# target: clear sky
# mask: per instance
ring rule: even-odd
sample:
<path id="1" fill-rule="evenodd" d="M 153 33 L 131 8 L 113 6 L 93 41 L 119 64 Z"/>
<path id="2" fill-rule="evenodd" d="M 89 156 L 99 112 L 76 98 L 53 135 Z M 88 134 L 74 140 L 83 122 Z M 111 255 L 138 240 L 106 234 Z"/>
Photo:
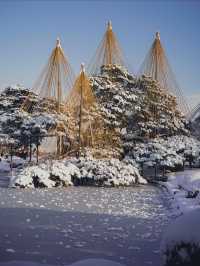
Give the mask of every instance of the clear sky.
<path id="1" fill-rule="evenodd" d="M 75 72 L 79 71 L 80 63 L 90 61 L 100 41 L 105 30 L 105 25 L 108 20 L 112 20 L 113 28 L 123 49 L 125 55 L 135 71 L 137 72 L 153 40 L 155 31 L 160 31 L 161 35 L 161 39 L 178 82 L 186 95 L 191 95 L 200 94 L 200 2 L 196 1 L 147 1 L 125 1 L 121 0 L 111 1 L 39 1 L 6 1 L 0 0 L 0 88 L 10 84 L 22 84 L 27 87 L 31 87 L 34 82 L 37 78 L 41 70 L 46 63 L 53 47 L 54 47 L 57 36 L 60 36 L 65 53 L 69 60 Z"/>

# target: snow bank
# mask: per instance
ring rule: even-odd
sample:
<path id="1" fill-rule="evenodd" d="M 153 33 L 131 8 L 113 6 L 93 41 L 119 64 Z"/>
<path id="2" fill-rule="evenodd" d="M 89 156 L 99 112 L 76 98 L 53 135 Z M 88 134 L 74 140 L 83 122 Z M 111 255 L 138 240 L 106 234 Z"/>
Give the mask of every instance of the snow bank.
<path id="1" fill-rule="evenodd" d="M 173 197 L 173 199 L 174 199 L 172 203 L 174 206 L 178 211 L 178 212 L 185 213 L 189 211 L 194 209 L 199 208 L 200 200 L 200 171 L 199 169 L 196 169 L 192 170 L 188 170 L 181 172 L 172 173 L 168 174 L 168 178 L 167 182 L 163 183 L 162 184 L 166 187 Z"/>
<path id="2" fill-rule="evenodd" d="M 64 265 L 67 266 L 124 266 L 121 264 L 110 260 L 98 259 L 86 259 L 88 260 L 84 260 L 77 262 L 76 262 L 72 264 Z M 0 266 L 42 266 L 45 264 L 36 263 L 37 262 L 23 261 L 12 261 L 10 262 L 6 262 L 0 263 Z M 44 265 L 47 266 L 54 266 L 52 265 L 46 264 Z"/>
<path id="3" fill-rule="evenodd" d="M 192 192 L 200 191 L 200 171 L 199 169 L 195 169 L 193 170 L 187 170 L 183 172 L 171 173 L 169 176 L 168 182 L 174 187 L 184 189 L 185 191 Z"/>
<path id="4" fill-rule="evenodd" d="M 200 253 L 200 232 L 199 228 L 200 214 L 200 207 L 199 209 L 191 211 L 181 216 L 174 221 L 168 228 L 165 233 L 161 247 L 162 250 L 165 255 L 164 257 L 166 265 L 175 265 L 175 262 L 177 263 L 176 265 L 199 265 Z"/>
<path id="5" fill-rule="evenodd" d="M 200 169 L 196 170 L 188 170 L 181 172 L 173 173 L 169 174 L 168 181 L 162 184 L 168 189 L 172 196 L 172 206 L 174 209 L 176 215 L 180 215 L 169 227 L 166 231 L 163 240 L 162 246 L 162 250 L 165 255 L 164 257 L 166 265 L 171 266 L 176 261 L 177 265 L 190 265 L 194 266 L 199 265 L 200 257 L 200 233 L 199 229 L 200 213 Z"/>
<path id="6" fill-rule="evenodd" d="M 140 176 L 138 169 L 129 163 L 117 160 L 118 159 L 103 159 L 99 160 L 90 158 L 83 158 L 79 159 L 73 158 L 69 160 L 59 161 L 54 161 L 50 163 L 43 164 L 36 166 L 29 166 L 22 170 L 17 176 L 12 179 L 10 183 L 10 187 L 30 188 L 39 187 L 48 187 L 48 188 L 60 186 L 79 185 L 86 185 L 119 186 L 128 186 L 132 185 L 136 183 L 142 184 L 146 184 L 148 182 Z"/>

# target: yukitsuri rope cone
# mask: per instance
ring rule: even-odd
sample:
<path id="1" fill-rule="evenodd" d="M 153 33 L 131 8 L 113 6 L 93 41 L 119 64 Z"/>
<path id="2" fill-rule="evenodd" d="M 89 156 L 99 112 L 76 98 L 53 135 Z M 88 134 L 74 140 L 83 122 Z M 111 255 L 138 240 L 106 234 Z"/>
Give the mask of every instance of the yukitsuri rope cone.
<path id="1" fill-rule="evenodd" d="M 59 37 L 56 42 L 56 45 L 52 52 L 47 64 L 44 68 L 41 74 L 36 82 L 33 87 L 33 92 L 37 93 L 40 98 L 47 100 L 55 105 L 55 110 L 59 113 L 63 111 L 63 103 L 66 98 L 67 94 L 73 85 L 74 79 L 74 75 L 70 65 L 68 61 L 65 56 L 63 49 L 62 49 Z M 30 102 L 28 96 L 27 99 L 24 103 L 22 107 L 25 111 L 30 108 Z M 51 112 L 52 105 L 51 103 L 48 110 Z"/>
<path id="2" fill-rule="evenodd" d="M 139 74 L 143 74 L 147 76 L 151 76 L 154 79 L 159 82 L 160 86 L 164 89 L 176 96 L 177 102 L 180 110 L 186 115 L 189 113 L 189 107 L 183 95 L 182 91 L 178 85 L 174 74 L 170 66 L 163 47 L 161 43 L 160 36 L 159 32 L 157 32 L 155 38 L 151 47 L 141 67 Z"/>
<path id="3" fill-rule="evenodd" d="M 101 73 L 101 67 L 104 66 L 118 65 L 126 68 L 126 65 L 122 50 L 119 44 L 116 36 L 114 32 L 113 31 L 111 21 L 109 21 L 107 25 L 107 28 L 102 40 L 96 51 L 96 52 L 87 68 L 88 73 L 91 75 L 97 75 Z"/>
<path id="4" fill-rule="evenodd" d="M 67 98 L 66 105 L 66 112 L 69 118 L 68 124 L 69 128 L 69 137 L 71 141 L 71 145 L 69 153 L 74 153 L 79 156 L 86 153 L 86 152 L 90 152 L 93 156 L 98 157 L 108 157 L 107 151 L 115 150 L 118 146 L 120 149 L 120 139 L 118 135 L 115 130 L 108 127 L 105 123 L 102 116 L 102 112 L 100 108 L 92 91 L 91 85 L 89 80 L 85 72 L 84 65 L 82 64 L 80 73 L 76 80 L 71 92 Z"/>

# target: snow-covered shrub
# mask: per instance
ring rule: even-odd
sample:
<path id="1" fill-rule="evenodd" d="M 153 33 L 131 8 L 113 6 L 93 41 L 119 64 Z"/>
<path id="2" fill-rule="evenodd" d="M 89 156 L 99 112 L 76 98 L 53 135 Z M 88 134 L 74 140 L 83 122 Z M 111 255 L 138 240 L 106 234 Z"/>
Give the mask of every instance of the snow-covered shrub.
<path id="1" fill-rule="evenodd" d="M 54 183 L 54 182 L 49 179 L 49 173 L 44 169 L 45 165 L 40 165 L 42 166 L 30 166 L 23 169 L 16 177 L 11 180 L 10 186 L 13 187 L 17 187 L 24 188 L 28 187 L 32 188 L 37 187 L 53 187 Z"/>
<path id="2" fill-rule="evenodd" d="M 55 181 L 56 182 L 55 186 L 60 186 L 61 184 L 64 186 L 72 185 L 72 179 L 80 176 L 80 172 L 78 168 L 73 164 L 69 162 L 67 162 L 64 166 L 64 164 L 60 162 L 54 161 L 51 168 L 50 173 L 50 179 Z"/>
<path id="3" fill-rule="evenodd" d="M 188 158 L 189 155 L 194 157 L 193 158 L 197 160 L 199 155 L 200 147 L 200 142 L 193 138 L 181 135 L 176 136 L 165 138 L 161 138 L 151 139 L 143 143 L 138 143 L 134 144 L 131 150 L 129 151 L 128 156 L 134 159 L 137 163 L 141 164 L 142 163 L 152 167 L 157 162 L 161 167 L 165 167 L 167 169 L 175 171 L 182 169 L 185 162 Z"/>
<path id="4" fill-rule="evenodd" d="M 22 188 L 31 187 L 31 188 L 38 187 L 42 188 L 45 187 L 51 188 L 52 187 L 73 185 L 83 185 L 106 186 L 130 186 L 136 183 L 141 184 L 145 184 L 148 182 L 140 176 L 138 169 L 134 166 L 127 162 L 120 161 L 117 159 L 103 159 L 81 158 L 79 159 L 73 158 L 69 160 L 65 160 L 61 162 L 57 161 L 54 161 L 50 164 L 42 164 L 38 166 L 29 166 L 22 170 L 16 177 L 11 180 L 10 187 L 18 187 Z"/>
<path id="5" fill-rule="evenodd" d="M 29 166 L 23 169 L 16 177 L 12 179 L 10 183 L 10 187 L 14 187 L 27 188 L 27 187 L 34 188 L 43 188 L 47 187 L 48 188 L 60 186 L 67 186 L 72 185 L 71 178 L 76 175 L 79 175 L 79 170 L 76 166 L 69 163 L 66 165 L 62 164 L 64 163 L 56 162 L 56 161 L 49 165 L 47 164 L 43 164 L 36 166 Z"/>
<path id="6" fill-rule="evenodd" d="M 136 183 L 143 184 L 147 184 L 146 180 L 141 177 L 139 173 L 138 169 L 129 163 L 124 162 L 117 159 L 103 159 L 99 160 L 90 158 L 82 158 L 79 160 L 72 160 L 80 170 L 81 175 L 73 180 L 75 184 L 80 185 L 94 185 L 117 186 L 128 186 L 132 185 Z"/>
<path id="7" fill-rule="evenodd" d="M 198 266 L 200 259 L 200 232 L 199 228 L 200 214 L 200 209 L 198 208 L 197 210 L 193 210 L 182 216 L 181 216 L 174 222 L 170 225 L 165 234 L 162 244 L 162 249 L 164 256 L 165 266 L 175 266 L 173 265 L 182 266 Z"/>

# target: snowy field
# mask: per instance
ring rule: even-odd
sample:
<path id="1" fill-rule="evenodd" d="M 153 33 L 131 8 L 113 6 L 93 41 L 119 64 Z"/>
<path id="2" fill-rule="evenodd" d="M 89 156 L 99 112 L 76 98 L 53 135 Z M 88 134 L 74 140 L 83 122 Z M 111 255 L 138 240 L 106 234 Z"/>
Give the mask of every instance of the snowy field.
<path id="1" fill-rule="evenodd" d="M 169 200 L 168 195 L 154 186 L 147 185 L 130 188 L 118 188 L 70 187 L 66 189 L 62 188 L 56 189 L 26 189 L 24 190 L 0 188 L 0 206 L 1 210 L 0 229 L 0 264 L 9 261 L 31 261 L 37 263 L 41 263 L 55 265 L 69 265 L 74 262 L 86 259 L 104 259 L 114 261 L 126 266 L 139 265 L 150 265 L 161 266 L 160 244 L 163 233 L 169 221 L 169 215 L 170 209 L 168 205 Z"/>

